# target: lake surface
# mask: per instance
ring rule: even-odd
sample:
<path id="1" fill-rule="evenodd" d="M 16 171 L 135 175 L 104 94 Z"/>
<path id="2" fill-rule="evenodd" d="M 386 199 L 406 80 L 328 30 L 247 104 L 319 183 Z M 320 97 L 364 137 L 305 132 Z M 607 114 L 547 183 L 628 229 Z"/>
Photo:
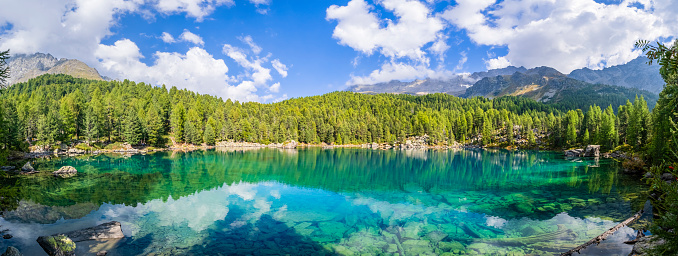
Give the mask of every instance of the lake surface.
<path id="1" fill-rule="evenodd" d="M 107 249 L 110 255 L 495 255 L 557 255 L 587 241 L 632 215 L 645 206 L 645 185 L 636 178 L 620 174 L 618 163 L 605 159 L 567 160 L 558 152 L 484 150 L 420 150 L 416 151 L 312 148 L 296 150 L 261 149 L 251 150 L 231 149 L 185 152 L 162 152 L 146 155 L 104 155 L 36 161 L 33 166 L 40 170 L 55 170 L 64 165 L 74 166 L 79 172 L 75 177 L 64 179 L 44 174 L 26 177 L 0 178 L 1 205 L 5 210 L 0 218 L 0 230 L 9 229 L 14 238 L 0 241 L 0 251 L 10 245 L 18 247 L 26 255 L 46 255 L 34 240 L 39 236 L 83 228 L 114 220 L 122 223 L 125 240 L 78 243 L 78 256 Z M 585 255 L 628 255 L 631 247 L 620 242 L 635 238 L 633 229 L 625 227 L 601 244 L 581 252 Z"/>

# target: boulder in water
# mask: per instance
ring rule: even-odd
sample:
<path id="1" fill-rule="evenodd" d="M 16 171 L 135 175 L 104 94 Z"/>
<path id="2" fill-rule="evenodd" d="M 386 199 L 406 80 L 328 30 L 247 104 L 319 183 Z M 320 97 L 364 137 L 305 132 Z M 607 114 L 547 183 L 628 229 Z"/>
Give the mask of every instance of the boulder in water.
<path id="1" fill-rule="evenodd" d="M 48 255 L 53 256 L 75 256 L 74 252 L 76 247 L 75 243 L 67 236 L 63 234 L 48 236 L 41 236 L 36 240 L 39 244 Z"/>
<path id="2" fill-rule="evenodd" d="M 584 153 L 584 157 L 599 157 L 600 155 L 600 145 L 588 145 L 585 150 Z"/>
<path id="3" fill-rule="evenodd" d="M 64 235 L 68 236 L 72 241 L 77 242 L 89 240 L 108 239 L 120 239 L 125 237 L 122 231 L 120 222 L 114 221 L 104 223 L 97 226 L 65 233 Z"/>
<path id="4" fill-rule="evenodd" d="M 10 246 L 7 249 L 1 256 L 23 256 L 23 255 L 17 248 Z"/>
<path id="5" fill-rule="evenodd" d="M 77 174 L 77 170 L 74 167 L 70 166 L 62 166 L 61 168 L 53 173 L 54 176 L 59 177 L 66 178 L 74 176 Z"/>
<path id="6" fill-rule="evenodd" d="M 27 162 L 21 169 L 21 174 L 31 174 L 38 173 L 38 171 L 33 168 L 30 163 L 31 162 Z"/>

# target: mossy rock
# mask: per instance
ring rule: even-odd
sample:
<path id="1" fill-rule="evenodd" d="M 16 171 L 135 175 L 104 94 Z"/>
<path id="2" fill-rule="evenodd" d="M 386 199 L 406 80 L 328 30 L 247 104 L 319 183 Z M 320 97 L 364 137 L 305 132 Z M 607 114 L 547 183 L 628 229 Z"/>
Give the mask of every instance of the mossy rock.
<path id="1" fill-rule="evenodd" d="M 66 235 L 60 234 L 61 235 L 49 236 L 42 236 L 37 239 L 37 241 L 46 253 L 51 256 L 75 256 L 74 252 L 77 245 Z"/>

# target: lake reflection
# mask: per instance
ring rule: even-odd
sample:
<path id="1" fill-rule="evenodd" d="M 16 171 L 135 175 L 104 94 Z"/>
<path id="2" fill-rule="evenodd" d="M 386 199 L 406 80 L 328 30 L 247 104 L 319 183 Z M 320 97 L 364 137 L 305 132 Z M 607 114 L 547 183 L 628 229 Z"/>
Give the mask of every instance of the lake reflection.
<path id="1" fill-rule="evenodd" d="M 0 226 L 10 229 L 14 239 L 0 241 L 0 248 L 10 245 L 18 246 L 26 255 L 45 255 L 35 241 L 37 236 L 73 230 L 113 220 L 121 221 L 126 238 L 112 245 L 78 243 L 79 255 L 106 247 L 111 255 L 286 255 L 359 255 L 459 255 L 472 254 L 554 255 L 574 247 L 601 233 L 644 206 L 643 184 L 617 173 L 616 163 L 608 160 L 567 161 L 557 152 L 463 150 L 455 151 L 389 151 L 357 149 L 249 150 L 217 150 L 181 153 L 165 152 L 127 157 L 107 155 L 59 159 L 34 164 L 39 170 L 55 170 L 64 165 L 74 166 L 82 173 L 66 180 L 45 175 L 2 180 L 4 192 L 10 200 L 2 205 L 8 209 L 0 220 Z M 597 248 L 583 252 L 590 255 L 627 255 L 631 247 L 620 243 L 633 236 L 633 229 L 625 228 Z"/>

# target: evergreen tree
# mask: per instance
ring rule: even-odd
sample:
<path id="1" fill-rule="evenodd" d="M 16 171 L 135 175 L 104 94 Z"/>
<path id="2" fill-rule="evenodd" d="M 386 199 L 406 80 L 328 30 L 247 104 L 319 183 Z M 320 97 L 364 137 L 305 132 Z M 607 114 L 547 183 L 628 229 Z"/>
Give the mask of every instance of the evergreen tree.
<path id="1" fill-rule="evenodd" d="M 163 131 L 163 127 L 162 118 L 158 112 L 157 108 L 151 107 L 146 118 L 146 128 L 148 139 L 148 144 L 155 146 L 161 146 L 164 142 L 162 136 Z"/>
<path id="2" fill-rule="evenodd" d="M 590 144 L 590 136 L 588 130 L 589 129 L 586 129 L 584 134 L 582 138 L 582 144 L 586 145 L 589 144 Z"/>
<path id="3" fill-rule="evenodd" d="M 507 124 L 507 132 L 506 134 L 509 145 L 514 145 L 514 132 L 513 123 L 510 119 Z"/>
<path id="4" fill-rule="evenodd" d="M 185 109 L 183 103 L 179 102 L 178 104 L 173 107 L 171 113 L 170 122 L 175 141 L 179 143 L 184 141 L 185 113 Z"/>
<path id="5" fill-rule="evenodd" d="M 215 133 L 213 128 L 211 124 L 209 123 L 207 123 L 205 128 L 204 137 L 204 142 L 208 145 L 214 145 L 215 143 Z"/>
<path id="6" fill-rule="evenodd" d="M 529 129 L 527 133 L 527 137 L 528 143 L 531 147 L 532 146 L 536 145 L 536 141 L 534 131 L 533 133 L 532 129 Z"/>
<path id="7" fill-rule="evenodd" d="M 94 141 L 98 141 L 99 135 L 99 124 L 98 119 L 92 108 L 90 108 L 86 111 L 85 116 L 85 120 L 84 124 L 85 134 L 88 146 L 90 143 Z"/>
<path id="8" fill-rule="evenodd" d="M 123 135 L 126 142 L 131 145 L 136 145 L 141 142 L 141 138 L 143 134 L 142 126 L 139 119 L 138 115 L 134 109 L 135 108 L 128 108 L 123 120 L 123 128 L 124 126 Z"/>

